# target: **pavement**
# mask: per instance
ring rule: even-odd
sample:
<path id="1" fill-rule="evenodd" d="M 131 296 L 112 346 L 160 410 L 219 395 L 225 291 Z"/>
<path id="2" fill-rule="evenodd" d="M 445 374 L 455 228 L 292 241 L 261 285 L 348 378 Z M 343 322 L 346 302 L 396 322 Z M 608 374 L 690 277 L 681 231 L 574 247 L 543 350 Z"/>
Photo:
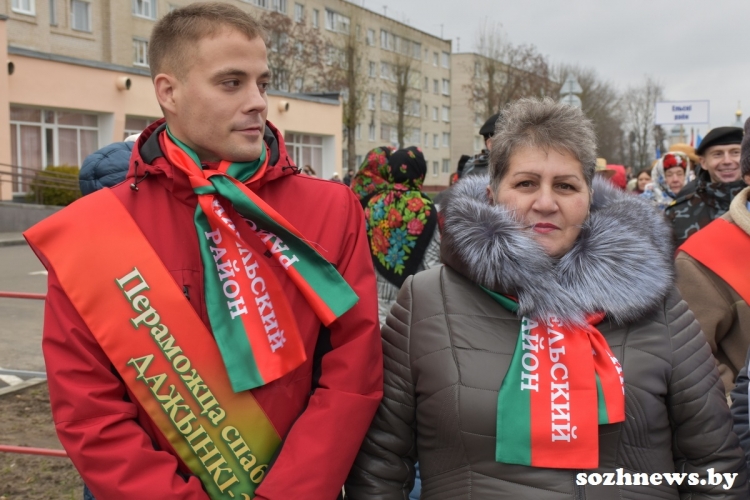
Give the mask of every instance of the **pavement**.
<path id="1" fill-rule="evenodd" d="M 0 388 L 19 384 L 25 381 L 40 376 L 34 372 L 45 372 L 45 367 L 41 346 L 44 306 L 44 301 L 40 300 L 9 298 L 0 297 Z M 0 291 L 7 292 L 38 293 L 46 293 L 47 285 L 47 274 L 45 269 L 25 242 L 20 233 L 0 233 Z"/>
<path id="2" fill-rule="evenodd" d="M 23 245 L 27 245 L 25 240 L 20 232 L 0 232 L 0 247 Z"/>

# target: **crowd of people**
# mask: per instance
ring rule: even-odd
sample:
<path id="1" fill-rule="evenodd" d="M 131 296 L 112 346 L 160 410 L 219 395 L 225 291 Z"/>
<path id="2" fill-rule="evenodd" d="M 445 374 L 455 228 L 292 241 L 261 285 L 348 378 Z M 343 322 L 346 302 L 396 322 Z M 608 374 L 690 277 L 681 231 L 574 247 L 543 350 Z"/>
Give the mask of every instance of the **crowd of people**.
<path id="1" fill-rule="evenodd" d="M 282 134 L 266 119 L 269 75 L 262 31 L 254 18 L 229 4 L 210 3 L 177 8 L 157 22 L 148 48 L 155 91 L 165 116 L 131 141 L 109 146 L 88 158 L 81 172 L 83 198 L 24 233 L 49 273 L 43 344 L 54 420 L 60 440 L 85 481 L 85 499 L 454 499 L 458 498 L 599 499 L 624 498 L 747 499 L 749 494 L 750 426 L 748 407 L 750 328 L 750 126 L 713 128 L 694 152 L 679 146 L 628 180 L 627 169 L 598 160 L 594 127 L 581 110 L 545 98 L 512 101 L 481 128 L 487 150 L 461 161 L 450 188 L 433 198 L 422 191 L 427 166 L 420 148 L 375 147 L 345 179 L 322 180 L 290 163 Z"/>

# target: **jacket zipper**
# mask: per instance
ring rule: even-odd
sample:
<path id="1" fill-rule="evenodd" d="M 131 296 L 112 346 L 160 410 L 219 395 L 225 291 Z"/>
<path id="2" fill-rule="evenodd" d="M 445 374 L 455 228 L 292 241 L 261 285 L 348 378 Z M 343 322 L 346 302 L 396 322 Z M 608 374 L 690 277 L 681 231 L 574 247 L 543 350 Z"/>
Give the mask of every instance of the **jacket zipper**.
<path id="1" fill-rule="evenodd" d="M 586 496 L 585 490 L 585 486 L 577 484 L 576 479 L 579 472 L 584 472 L 581 470 L 577 470 L 573 472 L 574 496 L 575 500 L 585 500 Z"/>

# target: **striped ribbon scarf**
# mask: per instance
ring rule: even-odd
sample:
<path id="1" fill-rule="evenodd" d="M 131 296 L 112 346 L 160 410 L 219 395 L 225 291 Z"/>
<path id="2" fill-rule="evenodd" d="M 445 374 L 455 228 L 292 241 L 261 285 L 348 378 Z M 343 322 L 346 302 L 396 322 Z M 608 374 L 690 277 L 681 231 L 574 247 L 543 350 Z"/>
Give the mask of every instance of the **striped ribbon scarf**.
<path id="1" fill-rule="evenodd" d="M 605 316 L 601 313 L 589 315 L 587 326 L 571 326 L 563 324 L 558 318 L 550 317 L 543 323 L 524 317 L 511 363 L 498 394 L 497 416 L 496 462 L 548 468 L 585 469 L 596 468 L 599 464 L 598 425 L 622 422 L 625 418 L 624 381 L 620 364 L 611 351 L 604 337 L 595 327 Z M 507 297 L 485 289 L 490 296 L 512 313 L 518 311 L 517 303 Z"/>
<path id="2" fill-rule="evenodd" d="M 262 177 L 268 165 L 265 146 L 258 161 L 243 163 L 221 161 L 217 169 L 203 169 L 197 155 L 168 130 L 164 138 L 166 156 L 172 165 L 187 175 L 198 200 L 194 218 L 204 271 L 205 297 L 210 323 L 233 389 L 235 393 L 261 386 L 281 377 L 302 364 L 306 358 L 305 350 L 291 306 L 278 279 L 267 261 L 269 255 L 280 263 L 286 274 L 306 299 L 322 323 L 327 326 L 355 305 L 359 298 L 336 269 L 318 253 L 287 220 L 244 185 Z M 240 215 L 268 250 L 263 254 L 254 254 L 240 235 L 231 216 L 233 210 Z"/>

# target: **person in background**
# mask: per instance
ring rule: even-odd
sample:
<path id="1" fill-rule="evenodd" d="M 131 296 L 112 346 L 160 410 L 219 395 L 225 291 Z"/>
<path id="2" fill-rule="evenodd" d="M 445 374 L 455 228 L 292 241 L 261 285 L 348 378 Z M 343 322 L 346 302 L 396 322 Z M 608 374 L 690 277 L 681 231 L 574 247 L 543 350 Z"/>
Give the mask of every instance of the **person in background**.
<path id="1" fill-rule="evenodd" d="M 672 224 L 677 246 L 681 245 L 689 237 L 728 211 L 732 199 L 745 187 L 740 168 L 740 146 L 743 136 L 743 129 L 738 127 L 719 127 L 711 130 L 705 137 L 695 152 L 700 157 L 700 168 L 694 180 L 688 183 L 676 198 L 675 202 L 666 209 L 665 213 Z"/>
<path id="2" fill-rule="evenodd" d="M 626 167 L 620 165 L 610 164 L 605 167 L 615 173 L 609 179 L 612 184 L 621 190 L 625 191 L 627 187 L 627 180 Z"/>
<path id="3" fill-rule="evenodd" d="M 340 177 L 338 172 L 334 172 L 330 180 L 334 182 L 343 183 L 343 182 Z"/>
<path id="4" fill-rule="evenodd" d="M 644 192 L 646 187 L 652 180 L 650 170 L 645 169 L 640 171 L 635 179 L 636 180 L 636 184 L 632 192 L 637 195 L 638 195 Z"/>
<path id="5" fill-rule="evenodd" d="M 350 186 L 354 173 L 354 171 L 350 169 L 344 177 L 343 182 L 345 185 Z"/>
<path id="6" fill-rule="evenodd" d="M 122 142 L 113 143 L 87 156 L 84 160 L 79 173 L 79 185 L 83 196 L 92 193 L 104 187 L 112 187 L 124 181 L 128 170 L 130 157 L 138 135 L 132 135 Z"/>
<path id="7" fill-rule="evenodd" d="M 748 499 L 746 467 L 713 357 L 696 321 L 674 287 L 670 226 L 646 201 L 619 190 L 594 175 L 596 146 L 593 125 L 579 109 L 549 100 L 521 99 L 504 108 L 504 121 L 493 138 L 490 176 L 461 179 L 447 200 L 441 253 L 445 265 L 424 271 L 406 280 L 383 328 L 385 373 L 384 397 L 345 485 L 350 500 L 402 500 L 408 496 L 414 476 L 414 461 L 421 461 L 423 499 L 651 499 L 655 498 Z M 703 484 L 630 484 L 627 480 L 608 487 L 576 482 L 579 473 L 615 473 L 621 468 L 629 475 L 677 471 L 703 478 Z M 727 489 L 706 484 L 707 470 L 738 475 Z"/>
<path id="8" fill-rule="evenodd" d="M 734 197 L 727 212 L 688 238 L 678 249 L 676 260 L 677 286 L 696 317 L 718 362 L 719 370 L 727 392 L 732 390 L 739 371 L 745 364 L 747 351 L 750 347 L 750 265 L 750 213 L 749 209 L 750 181 L 750 120 L 745 125 L 745 134 L 741 147 L 741 171 L 746 187 Z M 744 390 L 747 397 L 747 386 Z"/>
<path id="9" fill-rule="evenodd" d="M 686 154 L 678 152 L 666 153 L 663 157 L 658 159 L 651 172 L 651 182 L 645 186 L 644 191 L 639 196 L 648 200 L 655 206 L 662 211 L 672 204 L 677 197 L 677 195 L 686 184 L 688 172 L 691 170 L 690 161 Z"/>
<path id="10" fill-rule="evenodd" d="M 314 169 L 308 164 L 306 164 L 303 169 L 302 173 L 313 177 L 317 177 L 317 175 Z"/>

